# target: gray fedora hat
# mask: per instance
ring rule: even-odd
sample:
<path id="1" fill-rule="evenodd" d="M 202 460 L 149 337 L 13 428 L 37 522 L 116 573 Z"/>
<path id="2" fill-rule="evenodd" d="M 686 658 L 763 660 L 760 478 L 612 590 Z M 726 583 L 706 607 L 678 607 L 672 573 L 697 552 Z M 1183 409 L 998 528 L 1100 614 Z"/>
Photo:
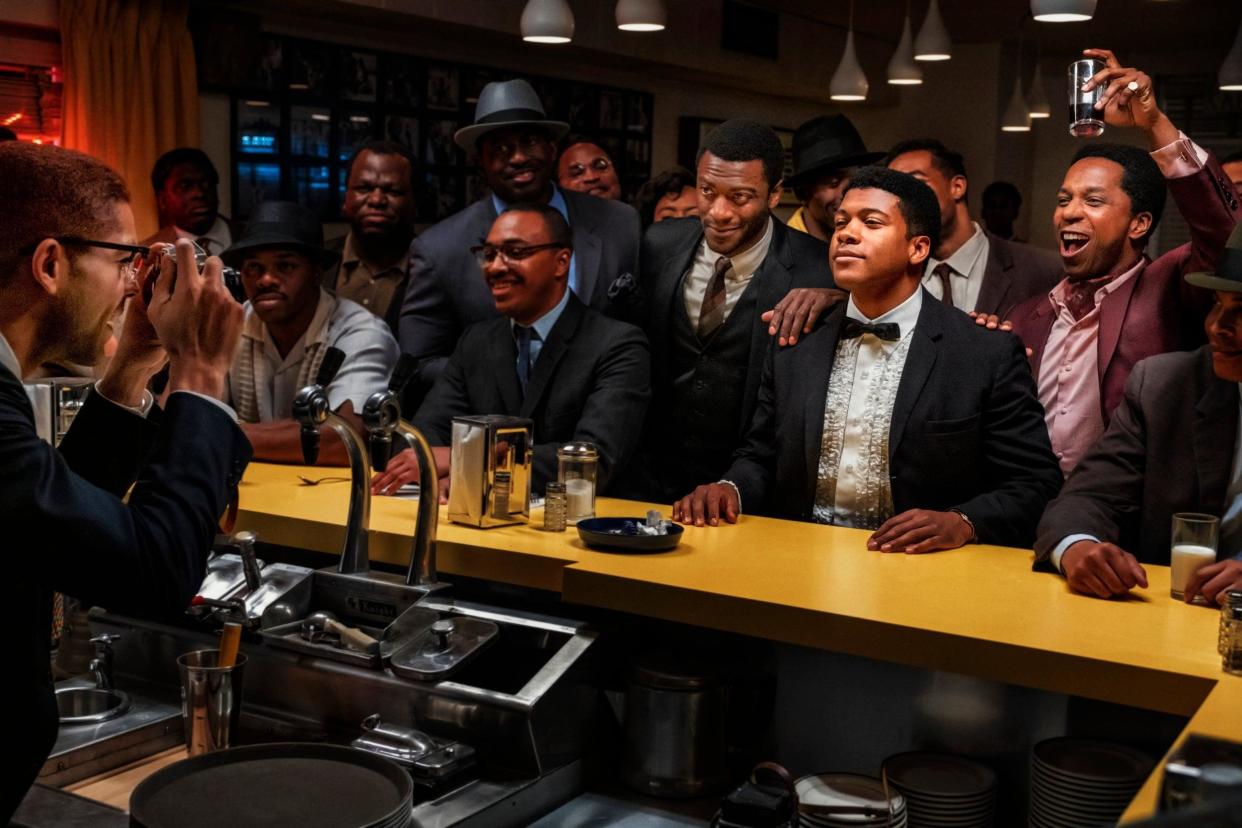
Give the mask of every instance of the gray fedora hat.
<path id="1" fill-rule="evenodd" d="M 548 119 L 538 95 L 526 80 L 516 79 L 508 81 L 488 83 L 483 89 L 476 105 L 474 123 L 457 131 L 454 136 L 455 143 L 468 152 L 475 151 L 479 139 L 487 133 L 498 129 L 525 126 L 537 126 L 551 133 L 554 141 L 558 141 L 570 130 L 567 123 Z"/>
<path id="2" fill-rule="evenodd" d="M 1232 231 L 1225 248 L 1216 265 L 1215 271 L 1203 271 L 1188 273 L 1185 278 L 1187 282 L 1198 287 L 1216 291 L 1242 292 L 1242 224 L 1238 224 Z"/>
<path id="3" fill-rule="evenodd" d="M 322 224 L 311 210 L 298 203 L 282 201 L 264 201 L 255 206 L 242 234 L 220 257 L 230 267 L 240 269 L 248 253 L 260 249 L 285 249 L 303 253 L 325 269 L 337 263 L 340 254 L 325 249 Z"/>

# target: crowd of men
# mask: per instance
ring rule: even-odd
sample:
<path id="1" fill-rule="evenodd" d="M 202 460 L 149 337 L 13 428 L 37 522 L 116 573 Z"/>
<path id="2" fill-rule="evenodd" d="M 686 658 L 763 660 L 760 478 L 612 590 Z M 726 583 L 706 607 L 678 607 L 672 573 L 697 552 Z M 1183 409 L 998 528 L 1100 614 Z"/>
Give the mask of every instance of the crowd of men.
<path id="1" fill-rule="evenodd" d="M 124 183 L 102 164 L 76 152 L 13 142 L 0 145 L 0 415 L 6 419 L 7 513 L 30 544 L 76 522 L 80 531 L 59 556 L 19 556 L 19 618 L 46 618 L 51 590 L 159 611 L 154 595 L 180 610 L 200 579 L 215 520 L 249 459 L 302 461 L 289 403 L 334 346 L 347 356 L 327 390 L 334 409 L 353 419 L 369 394 L 384 387 L 401 352 L 418 359 L 405 413 L 435 444 L 440 472 L 447 472 L 452 417 L 480 413 L 519 415 L 534 421 L 534 490 L 556 478 L 556 446 L 577 439 L 597 445 L 602 493 L 671 505 L 674 519 L 709 528 L 735 522 L 744 512 L 868 530 L 869 550 L 923 554 L 976 542 L 1035 548 L 1036 566 L 1061 573 L 1076 592 L 1108 598 L 1147 584 L 1143 564 L 1168 564 L 1171 514 L 1191 510 L 1221 517 L 1220 556 L 1186 590 L 1214 601 L 1242 581 L 1242 445 L 1238 433 L 1242 371 L 1242 231 L 1237 231 L 1242 158 L 1217 162 L 1160 111 L 1150 77 L 1103 50 L 1086 51 L 1107 65 L 1090 83 L 1104 88 L 1100 115 L 1111 128 L 1139 133 L 1148 148 L 1086 141 L 1056 187 L 1056 255 L 1012 238 L 1021 195 L 1001 184 L 982 193 L 984 227 L 972 216 L 968 170 L 962 155 L 930 137 L 871 151 L 844 115 L 813 118 L 794 133 L 792 175 L 785 177 L 783 147 L 771 128 L 745 118 L 726 121 L 705 137 L 692 170 L 673 168 L 654 177 L 628 205 L 606 150 L 549 117 L 525 80 L 489 83 L 455 143 L 476 158 L 489 194 L 415 236 L 415 160 L 401 144 L 368 142 L 351 158 L 342 210 L 349 233 L 326 244 L 318 216 L 295 202 L 263 202 L 241 227 L 220 215 L 217 172 L 203 152 L 182 147 L 160 157 L 152 173 L 162 229 L 139 245 Z M 112 355 L 59 452 L 39 442 L 21 383 L 49 365 L 93 365 Z M 47 747 L 56 716 L 46 680 L 29 684 L 29 708 L 46 714 L 19 721 L 19 743 Z M 1190 228 L 1191 241 L 1152 260 L 1146 251 L 1170 193 Z M 46 676 L 47 625 L 31 624 L 19 658 L 31 676 Z M 417 463 L 403 452 L 372 483 L 384 495 L 417 478 Z M 247 301 L 238 305 L 223 288 L 222 265 L 237 271 Z M 788 188 L 802 205 L 786 224 L 773 213 Z M 344 463 L 344 448 L 326 435 L 321 463 Z M 137 287 L 156 279 L 148 300 Z M 213 257 L 196 264 L 195 245 Z"/>

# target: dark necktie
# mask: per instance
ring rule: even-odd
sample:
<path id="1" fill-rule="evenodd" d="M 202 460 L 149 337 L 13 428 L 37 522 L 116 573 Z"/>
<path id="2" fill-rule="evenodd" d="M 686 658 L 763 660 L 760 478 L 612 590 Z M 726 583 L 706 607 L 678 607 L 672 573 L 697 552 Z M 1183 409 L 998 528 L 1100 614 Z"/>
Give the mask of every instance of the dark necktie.
<path id="1" fill-rule="evenodd" d="M 533 327 L 515 326 L 514 330 L 518 348 L 518 354 L 517 371 L 520 384 L 524 395 L 533 370 L 532 349 L 532 340 L 539 339 L 539 334 Z"/>
<path id="2" fill-rule="evenodd" d="M 949 307 L 954 307 L 952 295 L 951 279 L 952 269 L 947 263 L 941 262 L 934 267 L 931 274 L 940 280 L 942 291 L 941 301 L 944 306 Z"/>
<path id="3" fill-rule="evenodd" d="M 900 337 L 900 329 L 898 323 L 884 323 L 874 324 L 861 322 L 852 318 L 846 318 L 842 334 L 842 338 L 856 338 L 869 333 L 882 340 L 891 341 L 898 341 Z"/>
<path id="4" fill-rule="evenodd" d="M 725 277 L 731 266 L 729 257 L 721 256 L 717 260 L 714 266 L 713 273 L 705 290 L 700 312 L 698 327 L 699 337 L 704 338 L 709 336 L 723 323 L 724 319 L 726 293 L 725 284 Z"/>
<path id="5" fill-rule="evenodd" d="M 1075 320 L 1080 320 L 1091 312 L 1096 306 L 1095 294 L 1098 290 L 1109 282 L 1112 277 L 1108 276 L 1097 279 L 1067 283 L 1065 302 L 1066 306 Z"/>

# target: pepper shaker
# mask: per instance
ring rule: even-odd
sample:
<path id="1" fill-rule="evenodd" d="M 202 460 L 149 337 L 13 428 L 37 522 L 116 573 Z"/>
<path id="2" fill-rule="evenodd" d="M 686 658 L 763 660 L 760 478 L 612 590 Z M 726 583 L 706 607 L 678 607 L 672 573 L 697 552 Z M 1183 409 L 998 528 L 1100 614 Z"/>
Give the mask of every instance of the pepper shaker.
<path id="1" fill-rule="evenodd" d="M 547 484 L 544 511 L 544 530 L 561 532 L 566 530 L 567 506 L 566 484 L 556 481 L 552 481 Z"/>
<path id="2" fill-rule="evenodd" d="M 1242 675 L 1242 590 L 1228 590 L 1225 595 L 1225 600 L 1222 605 L 1218 643 L 1218 650 L 1222 658 L 1222 669 L 1230 674 Z"/>

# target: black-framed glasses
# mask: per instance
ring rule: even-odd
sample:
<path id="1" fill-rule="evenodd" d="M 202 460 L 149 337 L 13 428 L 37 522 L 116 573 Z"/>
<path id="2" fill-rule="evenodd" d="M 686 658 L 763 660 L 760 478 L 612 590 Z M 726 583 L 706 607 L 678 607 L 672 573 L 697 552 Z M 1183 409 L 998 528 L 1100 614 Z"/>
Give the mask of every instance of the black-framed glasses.
<path id="1" fill-rule="evenodd" d="M 129 256 L 119 262 L 126 277 L 130 279 L 135 278 L 143 260 L 151 256 L 151 248 L 147 246 L 96 240 L 70 235 L 50 237 L 64 245 L 83 247 L 90 247 L 130 252 Z M 23 251 L 23 255 L 28 255 L 34 251 L 43 240 L 42 239 L 27 246 Z"/>
<path id="2" fill-rule="evenodd" d="M 515 263 L 527 259 L 539 251 L 551 249 L 565 249 L 566 245 L 556 242 L 534 245 L 525 245 L 507 244 L 498 246 L 487 244 L 476 245 L 470 248 L 471 252 L 482 265 L 491 264 L 499 256 L 511 263 Z"/>

